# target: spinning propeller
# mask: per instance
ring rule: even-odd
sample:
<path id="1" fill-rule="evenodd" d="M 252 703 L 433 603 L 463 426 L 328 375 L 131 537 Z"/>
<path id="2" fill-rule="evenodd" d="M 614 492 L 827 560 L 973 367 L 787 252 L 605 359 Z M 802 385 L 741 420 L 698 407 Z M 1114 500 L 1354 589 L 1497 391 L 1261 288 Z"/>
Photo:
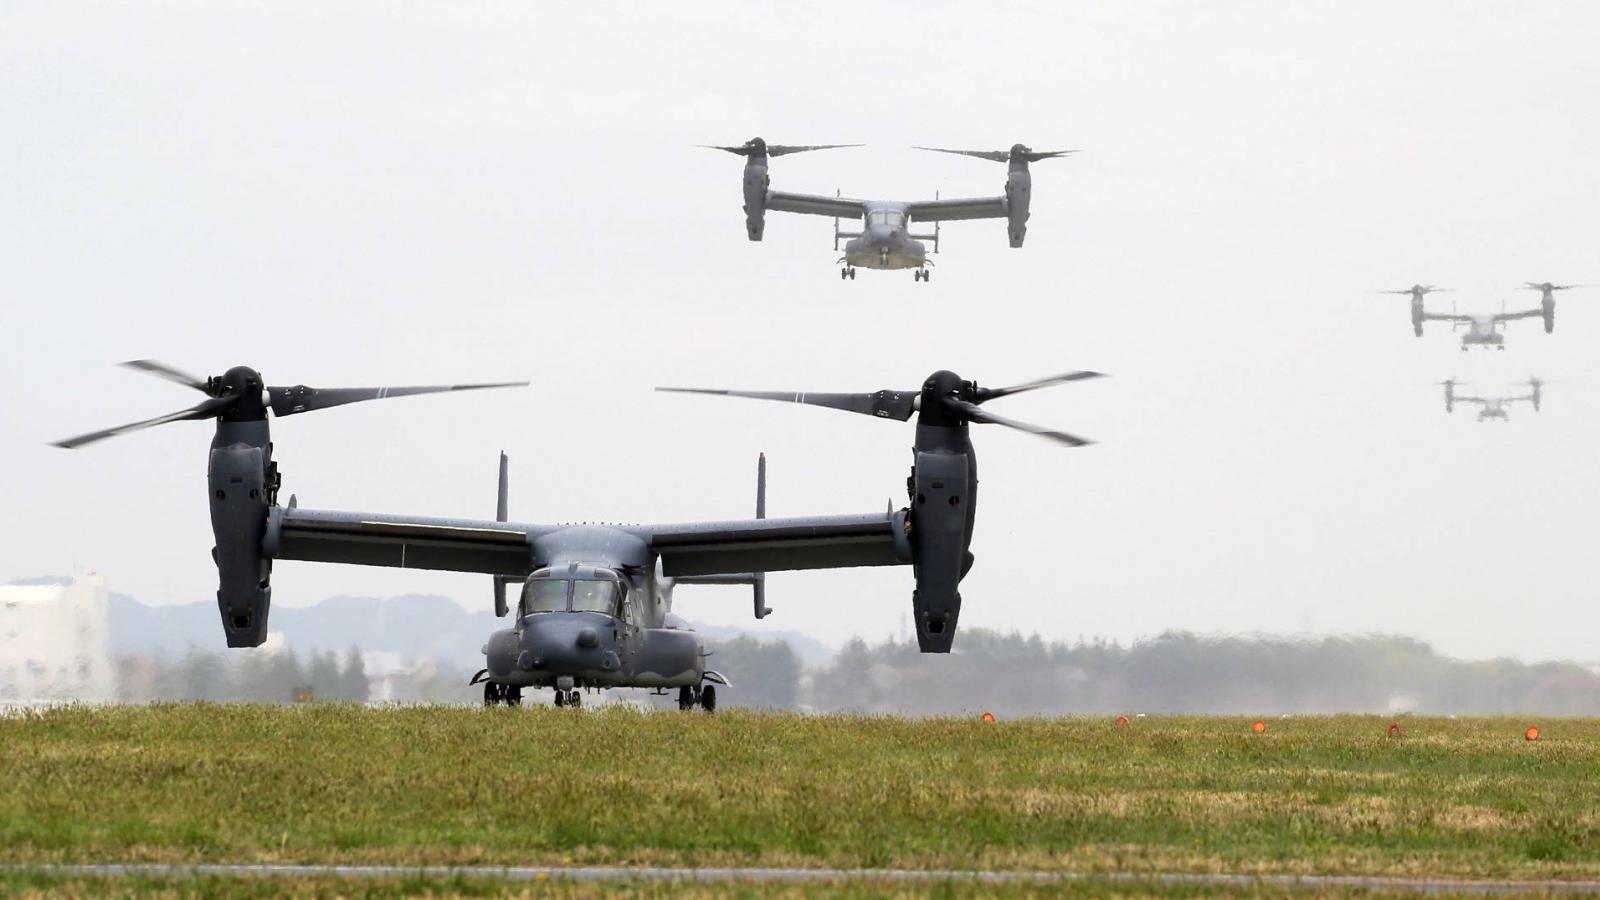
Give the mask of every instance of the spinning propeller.
<path id="1" fill-rule="evenodd" d="M 1101 372 L 1073 371 L 1002 388 L 982 388 L 949 372 L 939 372 L 929 377 L 920 391 L 883 390 L 872 393 L 813 393 L 658 387 L 657 391 L 701 394 L 792 402 L 905 421 L 920 411 L 923 424 L 944 425 L 975 423 L 996 424 L 1033 434 L 1070 447 L 1082 446 L 1093 442 L 1085 438 L 997 415 L 981 408 L 989 400 L 1069 382 L 1101 377 Z"/>
<path id="2" fill-rule="evenodd" d="M 1584 287 L 1586 285 L 1576 284 L 1554 284 L 1550 282 L 1537 283 L 1533 282 L 1525 282 L 1523 288 L 1527 290 L 1535 290 L 1546 294 L 1557 291 L 1561 291 Z"/>
<path id="3" fill-rule="evenodd" d="M 998 162 L 1021 160 L 1031 163 L 1045 159 L 1059 157 L 1078 152 L 1077 150 L 1048 151 L 1035 151 L 1020 143 L 1007 150 L 990 151 L 962 150 L 916 146 L 914 149 L 968 156 Z"/>
<path id="4" fill-rule="evenodd" d="M 57 442 L 55 446 L 71 449 L 107 438 L 170 422 L 218 418 L 231 421 L 263 420 L 268 410 L 279 417 L 363 401 L 420 394 L 494 388 L 527 386 L 530 382 L 488 383 L 456 385 L 319 389 L 303 385 L 285 386 L 265 386 L 258 372 L 247 367 L 234 367 L 223 375 L 202 380 L 153 360 L 131 360 L 122 365 L 192 388 L 207 395 L 207 399 L 190 408 L 166 415 L 82 435 Z"/>
<path id="5" fill-rule="evenodd" d="M 776 157 L 795 153 L 829 149 L 858 147 L 862 144 L 808 145 L 769 145 L 761 138 L 755 137 L 741 145 L 732 146 L 722 145 L 698 145 L 705 148 L 721 150 L 746 157 L 761 156 Z"/>
<path id="6" fill-rule="evenodd" d="M 1438 292 L 1449 292 L 1453 289 L 1444 288 L 1431 285 L 1427 285 L 1415 284 L 1409 288 L 1397 290 L 1385 290 L 1375 291 L 1374 293 L 1384 294 L 1407 295 L 1419 297 Z"/>

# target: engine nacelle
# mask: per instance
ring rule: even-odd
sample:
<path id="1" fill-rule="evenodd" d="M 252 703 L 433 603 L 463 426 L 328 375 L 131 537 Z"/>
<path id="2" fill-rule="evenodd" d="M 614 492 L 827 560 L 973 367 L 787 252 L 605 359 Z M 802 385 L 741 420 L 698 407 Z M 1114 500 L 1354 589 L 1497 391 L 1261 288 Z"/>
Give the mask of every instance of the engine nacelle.
<path id="1" fill-rule="evenodd" d="M 950 652 L 962 601 L 957 587 L 972 562 L 967 550 L 971 478 L 968 455 L 948 452 L 918 452 L 911 482 L 911 507 L 909 515 L 909 537 L 916 588 L 912 599 L 919 646 L 922 652 Z"/>
<path id="2" fill-rule="evenodd" d="M 219 572 L 218 604 L 228 647 L 255 647 L 266 640 L 271 596 L 271 560 L 263 546 L 273 488 L 268 445 L 236 444 L 220 445 L 226 425 L 219 424 L 218 441 L 213 445 L 208 472 L 211 517 L 215 541 L 213 556 Z"/>
<path id="3" fill-rule="evenodd" d="M 1015 164 L 1009 173 L 1005 191 L 1008 214 L 1008 232 L 1010 247 L 1019 248 L 1023 246 L 1027 229 L 1026 224 L 1029 217 L 1029 208 L 1031 197 L 1031 175 L 1024 160 L 1018 168 Z"/>
<path id="4" fill-rule="evenodd" d="M 1544 326 L 1546 333 L 1553 333 L 1555 310 L 1555 301 L 1553 297 L 1548 295 L 1541 301 L 1541 309 Z"/>
<path id="5" fill-rule="evenodd" d="M 761 241 L 764 233 L 764 217 L 770 180 L 765 156 L 752 157 L 745 164 L 743 181 L 744 203 L 743 208 L 747 218 L 747 233 L 749 241 Z"/>
<path id="6" fill-rule="evenodd" d="M 1425 319 L 1424 301 L 1419 297 L 1413 297 L 1411 304 L 1411 318 L 1415 336 L 1420 337 L 1423 335 L 1423 327 Z"/>

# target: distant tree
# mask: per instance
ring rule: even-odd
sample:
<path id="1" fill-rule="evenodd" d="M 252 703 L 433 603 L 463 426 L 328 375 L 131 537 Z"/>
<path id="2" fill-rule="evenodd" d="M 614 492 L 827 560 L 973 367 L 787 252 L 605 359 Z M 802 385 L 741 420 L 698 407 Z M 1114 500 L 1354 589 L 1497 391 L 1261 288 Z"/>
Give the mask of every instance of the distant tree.
<path id="1" fill-rule="evenodd" d="M 342 699 L 345 688 L 337 657 L 333 651 L 329 650 L 315 655 L 310 660 L 307 683 L 311 689 L 314 700 Z"/>
<path id="2" fill-rule="evenodd" d="M 798 655 L 785 641 L 763 642 L 747 635 L 715 643 L 713 656 L 707 659 L 707 665 L 727 677 L 733 683 L 733 689 L 723 693 L 720 699 L 724 704 L 778 708 L 789 708 L 795 706 L 802 666 Z"/>
<path id="3" fill-rule="evenodd" d="M 344 670 L 340 679 L 341 687 L 338 693 L 339 699 L 365 704 L 370 698 L 370 683 L 365 671 L 364 661 L 358 647 L 352 644 L 347 653 Z"/>

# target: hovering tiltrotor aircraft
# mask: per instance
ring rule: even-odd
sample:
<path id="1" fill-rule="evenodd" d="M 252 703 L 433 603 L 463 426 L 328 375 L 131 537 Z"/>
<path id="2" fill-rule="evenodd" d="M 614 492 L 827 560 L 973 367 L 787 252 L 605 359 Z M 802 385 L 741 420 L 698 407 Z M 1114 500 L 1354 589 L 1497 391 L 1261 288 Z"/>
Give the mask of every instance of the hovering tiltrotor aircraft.
<path id="1" fill-rule="evenodd" d="M 1445 389 L 1445 408 L 1448 414 L 1452 412 L 1456 403 L 1475 403 L 1479 405 L 1478 422 L 1493 420 L 1509 422 L 1509 407 L 1516 402 L 1529 401 L 1537 413 L 1541 407 L 1544 382 L 1536 377 L 1530 377 L 1525 383 L 1531 393 L 1515 395 L 1506 395 L 1495 397 L 1482 397 L 1457 393 L 1456 388 L 1460 383 L 1452 378 L 1440 383 Z"/>
<path id="2" fill-rule="evenodd" d="M 1003 196 L 907 202 L 851 199 L 834 196 L 799 194 L 770 190 L 769 158 L 806 151 L 861 146 L 856 144 L 795 146 L 770 145 L 758 137 L 736 146 L 707 146 L 746 157 L 743 184 L 748 240 L 762 240 L 765 214 L 768 210 L 834 217 L 834 249 L 839 251 L 839 241 L 846 240 L 840 278 L 854 279 L 856 266 L 872 269 L 914 269 L 914 279 L 926 282 L 930 276 L 925 241 L 931 241 L 937 254 L 940 236 L 937 224 L 943 221 L 992 218 L 1007 218 L 1010 247 L 1019 248 L 1024 244 L 1031 194 L 1031 163 L 1077 151 L 1034 151 L 1019 143 L 1005 151 L 974 151 L 919 147 L 915 148 L 1008 163 L 1009 172 Z M 839 220 L 843 218 L 858 220 L 861 230 L 857 232 L 840 231 Z M 916 234 L 910 229 L 919 223 L 934 223 L 932 233 Z"/>
<path id="3" fill-rule="evenodd" d="M 1388 294 L 1410 295 L 1411 299 L 1411 317 L 1415 336 L 1422 337 L 1424 321 L 1450 321 L 1454 330 L 1466 325 L 1466 331 L 1461 338 L 1461 349 L 1465 351 L 1475 346 L 1504 349 L 1504 324 L 1509 321 L 1535 317 L 1543 317 L 1546 333 L 1553 332 L 1555 305 L 1552 291 L 1568 289 L 1576 285 L 1538 285 L 1528 283 L 1530 289 L 1544 289 L 1540 308 L 1520 311 L 1483 314 L 1434 313 L 1426 311 L 1423 300 L 1427 294 L 1449 290 L 1419 283 L 1403 290 L 1378 292 Z"/>
<path id="4" fill-rule="evenodd" d="M 489 635 L 485 668 L 476 675 L 488 704 L 519 704 L 524 687 L 554 687 L 557 705 L 579 705 L 578 689 L 618 687 L 677 688 L 680 708 L 714 708 L 720 675 L 704 667 L 709 652 L 672 612 L 673 589 L 684 584 L 753 585 L 755 617 L 766 617 L 765 572 L 863 566 L 912 565 L 915 584 L 912 600 L 922 652 L 949 652 L 961 603 L 958 586 L 971 566 L 977 468 L 967 426 L 973 422 L 1005 425 L 1077 447 L 1083 439 L 994 415 L 981 407 L 988 400 L 1096 375 L 1079 371 L 1005 388 L 984 389 L 947 371 L 932 374 L 918 391 L 881 391 L 870 394 L 728 394 L 786 399 L 902 420 L 918 415 L 908 507 L 867 514 L 775 519 L 765 518 L 764 461 L 759 473 L 755 519 L 658 525 L 528 524 L 508 521 L 506 461 L 502 453 L 498 509 L 494 520 L 452 519 L 300 509 L 292 496 L 285 507 L 276 503 L 280 485 L 267 414 L 287 415 L 366 399 L 502 385 L 328 390 L 265 386 L 256 370 L 239 366 L 205 382 L 150 360 L 128 364 L 204 392 L 208 399 L 186 411 L 59 442 L 69 448 L 157 424 L 188 419 L 217 419 L 208 472 L 219 608 L 228 647 L 256 647 L 266 639 L 274 560 L 301 560 L 492 574 L 496 615 L 508 615 L 507 583 L 523 585 L 511 627 Z"/>

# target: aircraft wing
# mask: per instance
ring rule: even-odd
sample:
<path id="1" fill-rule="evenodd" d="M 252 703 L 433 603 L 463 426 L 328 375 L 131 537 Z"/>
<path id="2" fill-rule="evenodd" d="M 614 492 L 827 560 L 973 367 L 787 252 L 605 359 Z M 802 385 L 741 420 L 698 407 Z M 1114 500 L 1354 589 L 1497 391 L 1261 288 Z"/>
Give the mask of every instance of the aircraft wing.
<path id="1" fill-rule="evenodd" d="M 844 218 L 860 219 L 865 215 L 865 201 L 846 198 L 799 194 L 774 191 L 768 191 L 766 206 L 768 210 Z"/>
<path id="2" fill-rule="evenodd" d="M 1004 196 L 962 199 L 945 199 L 907 203 L 907 212 L 912 222 L 944 221 L 995 218 L 1007 218 L 1009 214 L 1007 201 Z"/>
<path id="3" fill-rule="evenodd" d="M 272 508 L 264 543 L 269 558 L 521 576 L 531 571 L 529 540 L 537 535 L 530 526 L 486 520 L 429 518 L 299 509 L 293 506 Z"/>
<path id="4" fill-rule="evenodd" d="M 903 512 L 879 513 L 865 515 L 759 519 L 636 527 L 628 529 L 648 541 L 661 558 L 665 576 L 673 577 L 811 569 L 910 564 L 909 547 L 905 537 Z"/>
<path id="5" fill-rule="evenodd" d="M 1466 322 L 1472 320 L 1472 316 L 1465 314 L 1459 314 L 1451 313 L 1449 314 L 1425 312 L 1422 317 L 1424 320 L 1441 321 L 1457 321 Z"/>
<path id="6" fill-rule="evenodd" d="M 1498 313 L 1493 316 L 1493 320 L 1497 322 L 1514 320 L 1526 318 L 1539 317 L 1543 315 L 1542 309 L 1532 309 L 1515 312 L 1506 312 Z"/>

